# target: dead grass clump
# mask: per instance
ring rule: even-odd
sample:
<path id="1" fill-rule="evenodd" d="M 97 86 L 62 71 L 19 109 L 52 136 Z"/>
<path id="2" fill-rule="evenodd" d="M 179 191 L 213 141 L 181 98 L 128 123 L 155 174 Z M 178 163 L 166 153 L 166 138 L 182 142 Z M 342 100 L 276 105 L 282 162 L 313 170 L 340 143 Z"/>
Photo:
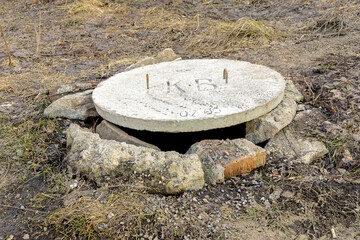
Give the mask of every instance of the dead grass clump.
<path id="1" fill-rule="evenodd" d="M 12 66 L 16 66 L 21 62 L 17 59 L 12 58 L 11 60 L 11 64 Z M 7 60 L 3 60 L 5 61 L 0 62 L 0 67 L 4 67 L 9 65 L 9 61 Z"/>
<path id="2" fill-rule="evenodd" d="M 323 16 L 316 20 L 314 26 L 309 28 L 315 30 L 315 33 L 329 35 L 340 35 L 344 34 L 344 30 L 350 27 L 346 22 L 353 22 L 348 20 L 352 18 L 358 18 L 358 13 L 360 9 L 360 4 L 353 2 L 348 2 L 344 5 L 343 2 L 335 1 L 333 3 L 334 6 L 329 8 L 323 15 Z"/>
<path id="3" fill-rule="evenodd" d="M 220 45 L 226 48 L 236 48 L 242 45 L 266 45 L 272 40 L 280 36 L 280 33 L 273 28 L 265 24 L 260 20 L 254 20 L 250 18 L 244 17 L 233 23 L 224 23 L 219 26 L 217 30 L 220 34 L 221 38 L 218 45 Z"/>
<path id="4" fill-rule="evenodd" d="M 217 20 L 209 20 L 203 24 L 200 20 L 200 28 L 199 33 L 194 36 L 194 39 L 188 48 L 195 48 L 208 51 L 219 52 L 235 51 L 245 47 L 249 48 L 265 46 L 275 39 L 281 39 L 284 35 L 278 30 L 266 24 L 262 21 L 244 17 L 235 22 L 229 22 Z"/>
<path id="5" fill-rule="evenodd" d="M 178 48 L 180 44 L 185 51 L 209 52 L 210 51 L 217 52 L 232 51 L 247 47 L 259 47 L 283 36 L 280 31 L 260 20 L 256 20 L 249 18 L 242 18 L 235 22 L 230 22 L 225 19 L 216 19 L 205 17 L 201 14 L 193 16 L 183 15 L 178 11 L 171 11 L 167 9 L 157 7 L 147 8 L 136 8 L 126 2 L 103 4 L 98 0 L 94 2 L 91 0 L 80 0 L 68 5 L 68 10 L 70 14 L 75 14 L 76 18 L 80 18 L 84 20 L 91 19 L 96 15 L 106 17 L 106 14 L 112 11 L 115 21 L 127 22 L 120 28 L 115 25 L 110 25 L 105 28 L 114 35 L 119 34 L 118 42 L 118 46 L 128 45 L 127 49 L 116 49 L 129 58 L 137 57 L 145 51 L 152 49 L 162 49 L 166 47 Z"/>
<path id="6" fill-rule="evenodd" d="M 335 12 L 331 12 L 326 14 L 322 17 L 316 21 L 314 29 L 316 30 L 316 33 L 327 34 L 333 35 L 331 34 L 334 33 L 338 35 L 341 35 L 346 26 L 346 24 L 342 16 L 343 15 L 338 14 Z"/>
<path id="7" fill-rule="evenodd" d="M 7 93 L 11 93 L 15 91 L 14 87 L 10 84 L 1 84 L 0 87 L 0 93 L 3 92 Z"/>
<path id="8" fill-rule="evenodd" d="M 100 16 L 105 13 L 104 7 L 105 3 L 100 0 L 79 0 L 67 5 L 68 13 L 71 15 L 77 14 L 81 14 L 83 17 L 92 18 L 90 17 Z"/>
<path id="9" fill-rule="evenodd" d="M 280 39 L 283 35 L 281 32 L 266 24 L 262 21 L 244 17 L 235 22 L 228 22 L 224 20 L 216 20 L 207 18 L 203 18 L 199 14 L 192 17 L 187 17 L 176 14 L 163 9 L 151 8 L 142 14 L 141 21 L 137 22 L 136 30 L 140 31 L 145 29 L 149 31 L 160 31 L 166 33 L 160 36 L 159 42 L 168 42 L 168 46 L 175 43 L 181 43 L 185 45 L 187 49 L 195 49 L 199 51 L 214 51 L 218 52 L 225 51 L 230 51 L 245 47 L 250 47 L 266 45 L 273 40 Z"/>
<path id="10" fill-rule="evenodd" d="M 166 213 L 167 210 L 161 209 L 156 201 L 141 193 L 129 191 L 122 191 L 124 192 L 112 194 L 105 199 L 94 199 L 87 197 L 81 198 L 49 215 L 45 221 L 46 225 L 54 228 L 57 233 L 69 239 L 102 239 L 106 238 L 115 239 L 136 239 L 142 237 L 146 239 L 150 238 L 167 239 L 182 239 L 186 236 L 201 236 L 201 227 L 197 227 L 198 223 L 192 222 L 185 224 L 181 224 L 183 221 L 174 222 L 171 218 L 172 216 Z"/>
<path id="11" fill-rule="evenodd" d="M 38 63 L 33 63 L 31 71 L 24 71 L 20 74 L 9 74 L 8 76 L 0 77 L 0 93 L 6 94 L 2 100 L 6 100 L 11 99 L 15 96 L 23 98 L 27 98 L 30 96 L 34 97 L 39 94 L 43 98 L 46 91 L 56 86 L 63 84 L 71 83 L 75 81 L 75 77 L 67 75 L 65 72 L 56 72 L 48 66 L 42 62 Z M 13 63 L 15 67 L 22 68 L 22 62 L 17 59 L 13 59 Z M 7 63 L 6 59 L 4 62 L 0 62 L 0 70 L 1 72 L 2 65 Z M 32 100 L 40 101 L 40 96 Z M 61 62 L 57 61 L 58 65 Z M 26 99 L 27 101 L 32 99 Z"/>

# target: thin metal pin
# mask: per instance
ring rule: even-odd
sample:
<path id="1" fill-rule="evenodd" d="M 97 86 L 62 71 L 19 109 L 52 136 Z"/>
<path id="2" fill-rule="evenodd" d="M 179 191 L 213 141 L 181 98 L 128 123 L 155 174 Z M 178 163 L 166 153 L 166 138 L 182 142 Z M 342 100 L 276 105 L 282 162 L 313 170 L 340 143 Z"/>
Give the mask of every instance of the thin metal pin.
<path id="1" fill-rule="evenodd" d="M 149 75 L 147 73 L 146 76 L 147 89 L 149 89 Z"/>
<path id="2" fill-rule="evenodd" d="M 222 78 L 224 78 L 227 85 L 228 81 L 228 73 L 227 69 L 224 69 L 224 75 L 223 73 L 224 77 Z"/>

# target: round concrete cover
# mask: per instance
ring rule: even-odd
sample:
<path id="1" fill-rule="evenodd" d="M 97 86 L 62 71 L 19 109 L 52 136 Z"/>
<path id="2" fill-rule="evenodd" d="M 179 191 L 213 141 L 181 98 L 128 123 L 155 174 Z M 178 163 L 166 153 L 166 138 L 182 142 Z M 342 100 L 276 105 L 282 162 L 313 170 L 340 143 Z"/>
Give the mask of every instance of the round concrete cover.
<path id="1" fill-rule="evenodd" d="M 251 120 L 265 114 L 277 106 L 282 100 L 285 87 L 285 81 L 281 75 L 268 67 L 252 64 L 248 62 L 218 59 L 198 59 L 168 62 L 142 67 L 118 74 L 99 84 L 93 93 L 93 100 L 98 113 L 105 119 L 118 125 L 139 130 L 167 132 L 190 132 L 227 127 Z M 228 77 L 228 84 L 224 78 L 224 69 L 226 69 Z M 149 89 L 147 89 L 147 73 L 149 77 Z"/>

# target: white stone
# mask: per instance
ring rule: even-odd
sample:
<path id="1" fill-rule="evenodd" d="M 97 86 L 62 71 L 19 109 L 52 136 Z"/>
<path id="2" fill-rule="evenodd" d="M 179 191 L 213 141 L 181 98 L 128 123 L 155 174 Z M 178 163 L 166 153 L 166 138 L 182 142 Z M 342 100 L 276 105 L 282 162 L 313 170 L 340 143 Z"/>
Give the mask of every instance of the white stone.
<path id="1" fill-rule="evenodd" d="M 296 87 L 293 82 L 294 81 L 288 80 L 286 80 L 286 82 L 285 97 L 286 97 L 290 98 L 297 102 L 304 100 L 304 98 L 302 94 L 300 92 Z"/>
<path id="2" fill-rule="evenodd" d="M 99 116 L 95 109 L 91 96 L 93 90 L 89 90 L 77 93 L 65 96 L 55 101 L 48 106 L 44 111 L 44 115 L 51 118 L 62 117 L 70 119 L 86 120 L 86 119 Z"/>
<path id="3" fill-rule="evenodd" d="M 258 118 L 253 120 L 246 123 L 246 139 L 256 144 L 263 142 L 270 139 L 276 135 L 279 131 L 291 123 L 296 113 L 296 109 L 297 105 L 295 101 L 290 98 L 284 97 L 283 101 L 274 109 L 268 113 Z"/>
<path id="4" fill-rule="evenodd" d="M 320 117 L 316 118 L 317 115 L 315 111 L 308 110 L 297 113 L 297 114 L 291 124 L 284 128 L 271 139 L 270 139 L 265 148 L 270 159 L 276 158 L 281 159 L 288 161 L 295 161 L 307 164 L 311 164 L 315 160 L 324 157 L 328 152 L 328 151 L 325 145 L 317 139 L 312 137 L 306 137 L 298 131 L 302 130 L 300 126 L 305 126 L 308 124 L 305 122 L 309 119 L 315 119 L 321 122 Z"/>
<path id="5" fill-rule="evenodd" d="M 283 98 L 285 86 L 285 81 L 279 73 L 267 67 L 240 61 L 217 59 L 207 59 L 205 60 L 188 60 L 162 63 L 139 68 L 118 74 L 99 84 L 93 93 L 93 100 L 98 113 L 105 119 L 120 126 L 141 130 L 168 132 L 191 132 L 226 127 L 249 121 L 267 113 L 277 106 Z M 228 84 L 223 78 L 224 69 L 228 70 Z M 149 74 L 149 89 L 147 89 L 146 74 Z"/>

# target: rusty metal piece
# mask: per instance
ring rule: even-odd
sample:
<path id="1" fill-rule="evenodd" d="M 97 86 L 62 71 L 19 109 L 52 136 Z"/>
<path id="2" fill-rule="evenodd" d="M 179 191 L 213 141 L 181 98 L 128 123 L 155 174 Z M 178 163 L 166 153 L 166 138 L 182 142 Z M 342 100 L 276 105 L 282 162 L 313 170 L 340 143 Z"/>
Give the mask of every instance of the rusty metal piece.
<path id="1" fill-rule="evenodd" d="M 149 75 L 147 73 L 146 76 L 147 89 L 149 89 Z"/>

